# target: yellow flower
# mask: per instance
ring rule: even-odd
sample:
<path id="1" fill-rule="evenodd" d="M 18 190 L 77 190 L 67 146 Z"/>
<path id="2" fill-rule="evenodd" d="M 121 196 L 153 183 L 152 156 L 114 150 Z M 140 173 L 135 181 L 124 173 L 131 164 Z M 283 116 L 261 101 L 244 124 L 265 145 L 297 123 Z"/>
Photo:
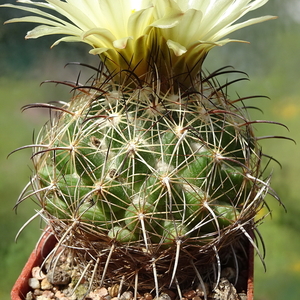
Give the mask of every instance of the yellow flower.
<path id="1" fill-rule="evenodd" d="M 35 2 L 28 0 L 18 0 L 19 3 L 25 4 L 25 6 L 18 6 L 10 4 L 0 5 L 3 7 L 10 7 L 28 11 L 34 15 L 9 20 L 5 23 L 18 22 L 30 22 L 42 24 L 27 33 L 26 38 L 31 39 L 47 35 L 59 34 L 64 36 L 54 43 L 52 47 L 62 42 L 84 42 L 92 46 L 91 54 L 99 54 L 104 61 L 107 67 L 112 73 L 127 69 L 132 70 L 138 65 L 137 74 L 140 76 L 147 72 L 147 54 L 150 50 L 148 41 L 149 24 L 153 23 L 153 6 L 151 1 L 109 0 L 69 0 L 65 1 L 57 0 L 46 0 L 46 2 Z M 58 18 L 56 12 L 62 16 Z"/>
<path id="2" fill-rule="evenodd" d="M 170 78 L 181 84 L 188 84 L 186 78 L 192 80 L 199 73 L 203 61 L 210 49 L 217 45 L 220 46 L 235 40 L 223 38 L 238 29 L 274 18 L 270 16 L 255 18 L 240 23 L 236 22 L 247 13 L 264 5 L 269 0 L 128 0 L 46 0 L 46 2 L 35 2 L 28 0 L 19 0 L 20 6 L 9 4 L 0 5 L 4 7 L 12 7 L 27 11 L 35 15 L 12 19 L 6 22 L 32 22 L 42 24 L 27 33 L 26 38 L 36 38 L 47 35 L 57 34 L 64 35 L 51 46 L 56 45 L 62 41 L 69 42 L 79 41 L 87 43 L 93 48 L 90 53 L 99 55 L 111 73 L 129 70 L 145 81 L 148 73 L 156 73 L 160 80 L 168 82 Z M 61 17 L 56 16 L 55 12 L 59 13 Z"/>
<path id="3" fill-rule="evenodd" d="M 257 0 L 253 1 L 249 0 L 186 0 L 164 1 L 156 0 L 155 22 L 150 25 L 157 29 L 156 35 L 169 47 L 169 57 L 166 61 L 171 63 L 167 68 L 172 70 L 172 75 L 180 78 L 179 81 L 186 84 L 187 86 L 191 84 L 191 80 L 199 73 L 204 59 L 209 51 L 216 46 L 221 46 L 233 41 L 238 42 L 244 42 L 227 38 L 228 39 L 222 39 L 226 36 L 237 30 L 247 26 L 275 18 L 274 16 L 266 16 L 250 19 L 240 23 L 236 23 L 239 19 L 249 12 L 254 10 L 264 5 L 269 0 Z M 166 49 L 166 45 L 161 45 L 161 49 Z"/>

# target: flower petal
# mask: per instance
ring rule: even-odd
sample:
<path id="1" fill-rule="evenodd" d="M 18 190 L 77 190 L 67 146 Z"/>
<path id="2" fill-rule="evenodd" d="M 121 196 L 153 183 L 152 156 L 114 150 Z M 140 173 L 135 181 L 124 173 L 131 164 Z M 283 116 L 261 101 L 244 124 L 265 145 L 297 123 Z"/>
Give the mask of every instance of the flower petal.
<path id="1" fill-rule="evenodd" d="M 64 24 L 70 24 L 62 20 L 62 19 L 38 9 L 25 7 L 11 4 L 3 4 L 5 5 L 0 5 L 0 7 L 7 7 L 19 9 L 24 11 L 28 11 L 41 16 L 43 16 L 46 18 L 41 18 L 40 24 L 41 23 L 45 22 L 43 21 L 51 20 L 51 19 L 59 23 Z M 16 18 L 6 21 L 5 23 L 19 22 L 23 22 L 23 21 L 19 21 L 23 19 L 21 18 Z M 46 7 L 46 5 L 42 7 L 44 7 L 48 9 L 50 8 L 51 10 L 51 7 L 47 5 Z M 31 22 L 30 20 L 28 21 L 24 21 L 26 22 Z"/>
<path id="2" fill-rule="evenodd" d="M 113 42 L 113 46 L 118 49 L 125 49 L 127 45 L 127 43 L 129 39 L 134 39 L 131 37 L 127 37 L 120 39 L 116 40 Z"/>
<path id="3" fill-rule="evenodd" d="M 136 39 L 141 36 L 145 34 L 149 29 L 149 23 L 150 25 L 153 21 L 153 6 L 138 11 L 133 13 L 129 18 L 128 21 L 128 34 Z"/>
<path id="4" fill-rule="evenodd" d="M 61 42 L 82 42 L 82 39 L 80 37 L 76 36 L 68 36 L 61 38 L 55 41 L 51 46 L 51 48 L 52 48 L 57 45 Z M 90 44 L 87 42 L 86 42 L 86 43 Z"/>
<path id="5" fill-rule="evenodd" d="M 187 50 L 185 47 L 178 43 L 174 41 L 170 40 L 168 40 L 167 43 L 168 47 L 173 50 L 175 55 L 178 56 L 180 56 L 188 51 Z"/>
<path id="6" fill-rule="evenodd" d="M 101 47 L 106 47 L 110 48 L 113 46 L 113 42 L 117 39 L 116 38 L 110 31 L 105 28 L 94 28 L 82 33 L 82 40 L 86 41 L 90 41 L 91 44 L 95 45 L 96 48 Z"/>
<path id="7" fill-rule="evenodd" d="M 43 36 L 55 34 L 63 34 L 72 35 L 74 32 L 71 31 L 66 28 L 51 26 L 43 25 L 41 25 L 34 28 L 34 29 L 28 32 L 25 38 L 28 39 L 35 39 L 40 37 Z M 75 34 L 74 36 L 76 36 Z"/>
<path id="8" fill-rule="evenodd" d="M 221 32 L 219 32 L 215 35 L 214 39 L 218 40 L 219 39 L 233 32 L 245 27 L 252 25 L 270 20 L 278 18 L 275 16 L 262 16 L 264 17 L 259 17 L 250 19 L 246 21 L 233 25 L 225 29 Z"/>

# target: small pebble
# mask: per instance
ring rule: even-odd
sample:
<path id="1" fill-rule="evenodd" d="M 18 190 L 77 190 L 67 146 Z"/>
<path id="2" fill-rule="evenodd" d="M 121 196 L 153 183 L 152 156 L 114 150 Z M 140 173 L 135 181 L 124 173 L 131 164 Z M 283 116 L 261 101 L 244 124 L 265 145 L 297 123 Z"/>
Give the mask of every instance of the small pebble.
<path id="1" fill-rule="evenodd" d="M 54 298 L 54 293 L 51 291 L 45 291 L 44 290 L 43 295 L 51 299 Z"/>
<path id="2" fill-rule="evenodd" d="M 144 295 L 144 299 L 147 300 L 152 300 L 153 298 L 153 296 L 149 293 L 145 293 Z"/>
<path id="3" fill-rule="evenodd" d="M 243 293 L 239 293 L 238 295 L 239 295 L 240 300 L 247 300 L 247 294 Z"/>
<path id="4" fill-rule="evenodd" d="M 158 300 L 171 300 L 171 297 L 166 293 L 161 293 L 159 297 L 158 296 Z"/>
<path id="5" fill-rule="evenodd" d="M 33 289 L 39 289 L 40 287 L 40 283 L 38 279 L 34 278 L 29 278 L 28 283 L 29 286 Z"/>
<path id="6" fill-rule="evenodd" d="M 26 296 L 25 300 L 33 300 L 34 298 L 33 299 L 33 295 L 32 291 L 29 291 L 26 295 Z"/>
<path id="7" fill-rule="evenodd" d="M 34 292 L 34 296 L 38 296 L 43 294 L 43 291 L 39 289 L 35 289 Z"/>
<path id="8" fill-rule="evenodd" d="M 70 283 L 71 282 L 71 278 L 70 273 L 69 275 L 66 271 L 57 268 L 57 269 L 53 270 L 55 271 L 50 271 L 47 275 L 47 277 L 48 281 L 54 285 L 66 285 Z"/>
<path id="9" fill-rule="evenodd" d="M 170 296 L 171 300 L 175 300 L 176 296 L 177 297 L 176 293 L 175 293 L 171 290 L 167 290 L 169 289 L 165 290 L 162 292 Z"/>
<path id="10" fill-rule="evenodd" d="M 54 293 L 50 291 L 44 291 L 42 295 L 36 297 L 37 300 L 45 300 L 54 299 Z"/>
<path id="11" fill-rule="evenodd" d="M 115 284 L 114 285 L 108 288 L 108 292 L 111 297 L 116 297 L 118 295 L 120 286 L 121 285 Z"/>
<path id="12" fill-rule="evenodd" d="M 56 291 L 55 293 L 55 297 L 59 299 L 63 298 L 64 296 L 65 298 L 65 294 L 60 291 Z"/>
<path id="13" fill-rule="evenodd" d="M 190 290 L 186 292 L 182 295 L 186 298 L 189 299 L 190 299 L 194 298 L 197 294 L 196 291 L 192 290 Z"/>
<path id="14" fill-rule="evenodd" d="M 112 297 L 109 294 L 107 289 L 103 287 L 102 288 L 98 288 L 95 290 L 89 293 L 89 298 L 90 298 L 94 300 L 111 300 Z"/>
<path id="15" fill-rule="evenodd" d="M 49 298 L 46 297 L 44 295 L 41 295 L 36 297 L 36 300 L 49 300 Z M 51 298 L 50 299 L 51 299 Z"/>
<path id="16" fill-rule="evenodd" d="M 131 291 L 127 291 L 125 292 L 120 296 L 120 300 L 129 300 L 133 299 L 133 293 Z"/>
<path id="17" fill-rule="evenodd" d="M 45 278 L 41 281 L 41 289 L 44 290 L 48 290 L 53 288 L 53 285 L 49 282 L 47 277 Z"/>
<path id="18" fill-rule="evenodd" d="M 58 290 L 55 294 L 55 299 L 64 300 L 69 300 L 69 298 L 64 295 L 65 294 L 59 291 Z"/>
<path id="19" fill-rule="evenodd" d="M 100 296 L 101 297 L 107 296 L 108 294 L 108 290 L 106 288 L 102 287 L 103 288 L 98 288 L 93 292 L 96 294 Z"/>

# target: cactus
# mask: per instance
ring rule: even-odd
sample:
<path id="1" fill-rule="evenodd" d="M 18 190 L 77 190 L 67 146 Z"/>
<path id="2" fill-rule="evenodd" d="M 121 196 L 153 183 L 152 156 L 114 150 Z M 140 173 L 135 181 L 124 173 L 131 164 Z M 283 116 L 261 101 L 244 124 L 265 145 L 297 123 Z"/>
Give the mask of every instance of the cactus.
<path id="1" fill-rule="evenodd" d="M 195 91 L 185 94 L 159 96 L 157 89 L 150 89 L 149 86 L 132 88 L 112 85 L 113 79 L 98 78 L 102 86 L 77 87 L 80 91 L 70 102 L 61 106 L 40 105 L 57 112 L 56 116 L 43 129 L 34 147 L 33 158 L 35 174 L 31 181 L 32 193 L 39 201 L 41 214 L 66 249 L 76 247 L 87 252 L 90 260 L 97 253 L 94 264 L 87 273 L 94 269 L 104 274 L 92 284 L 108 286 L 110 282 L 118 285 L 124 276 L 123 286 L 129 286 L 137 279 L 140 290 L 155 289 L 157 294 L 165 287 L 172 287 L 176 284 L 185 286 L 195 275 L 194 271 L 186 273 L 185 269 L 206 269 L 207 261 L 216 264 L 217 248 L 230 249 L 233 244 L 242 243 L 243 232 L 248 232 L 254 224 L 255 215 L 264 205 L 264 195 L 269 191 L 269 181 L 262 181 L 260 173 L 261 153 L 252 129 L 251 123 L 246 117 L 242 107 L 237 106 L 235 101 L 230 101 L 210 79 L 203 79 L 194 85 Z M 123 267 L 118 266 L 123 260 L 127 262 Z M 206 90 L 206 97 L 198 91 Z M 220 255 L 220 261 L 229 259 Z M 222 70 L 212 75 L 216 78 Z M 138 279 L 134 278 L 138 267 Z M 149 271 L 153 277 L 149 280 Z M 24 109 L 33 107 L 29 104 Z M 205 271 L 201 276 L 208 276 Z"/>
<path id="2" fill-rule="evenodd" d="M 220 278 L 222 269 L 230 261 L 235 261 L 234 266 L 238 271 L 238 255 L 244 255 L 246 240 L 258 249 L 249 231 L 256 230 L 255 216 L 265 204 L 264 197 L 270 191 L 269 176 L 263 175 L 262 160 L 263 154 L 253 131 L 253 121 L 249 120 L 243 99 L 229 99 L 226 89 L 230 84 L 218 85 L 219 76 L 237 71 L 222 68 L 210 74 L 205 74 L 201 68 L 202 62 L 210 49 L 218 43 L 222 45 L 231 40 L 213 40 L 205 45 L 199 42 L 197 52 L 192 46 L 185 57 L 175 53 L 181 49 L 175 42 L 170 44 L 161 26 L 153 26 L 153 32 L 136 39 L 146 44 L 150 36 L 161 36 L 162 43 L 168 42 L 168 52 L 165 45 L 160 52 L 147 44 L 144 51 L 146 58 L 137 63 L 137 54 L 129 64 L 130 50 L 96 51 L 104 46 L 92 41 L 92 27 L 86 42 L 93 45 L 95 54 L 99 54 L 103 62 L 95 77 L 85 85 L 73 84 L 76 94 L 68 103 L 27 105 L 24 109 L 38 106 L 50 109 L 54 115 L 41 131 L 33 148 L 34 175 L 19 201 L 29 198 L 36 198 L 41 210 L 36 214 L 42 217 L 58 239 L 58 246 L 71 253 L 74 265 L 78 265 L 83 275 L 89 278 L 89 288 L 117 284 L 124 288 L 133 288 L 136 293 L 147 290 L 154 291 L 156 296 L 165 288 L 176 289 L 181 297 L 181 291 L 192 286 L 190 282 L 215 282 Z M 240 15 L 263 5 L 266 1 L 248 1 Z M 183 6 L 177 7 L 180 1 L 161 1 L 179 9 L 184 10 Z M 248 23 L 252 24 L 263 21 L 272 17 L 261 17 Z M 144 18 L 148 9 L 132 13 Z M 38 29 L 28 33 L 28 37 L 38 37 Z M 56 9 L 56 2 L 49 0 L 50 8 Z M 217 5 L 210 1 L 211 10 L 217 10 Z M 193 11 L 188 9 L 183 15 L 187 16 Z M 163 9 L 154 1 L 154 8 Z M 21 18 L 11 21 L 29 21 Z M 229 6 L 237 1 L 227 1 Z M 59 1 L 66 6 L 72 4 Z M 43 7 L 47 4 L 33 4 Z M 247 26 L 240 22 L 239 27 Z M 34 11 L 42 16 L 41 11 Z"/>

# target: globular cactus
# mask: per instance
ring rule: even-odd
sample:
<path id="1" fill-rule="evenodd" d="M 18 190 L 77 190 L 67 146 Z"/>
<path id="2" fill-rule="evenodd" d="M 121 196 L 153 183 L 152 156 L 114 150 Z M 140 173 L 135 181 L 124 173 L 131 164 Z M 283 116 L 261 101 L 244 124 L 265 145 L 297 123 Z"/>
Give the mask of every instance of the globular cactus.
<path id="1" fill-rule="evenodd" d="M 77 83 L 72 86 L 77 92 L 69 103 L 27 105 L 24 109 L 38 106 L 50 109 L 53 116 L 40 133 L 33 147 L 34 175 L 18 202 L 33 196 L 41 207 L 38 213 L 45 221 L 59 241 L 57 247 L 71 254 L 74 263 L 81 271 L 82 277 L 88 277 L 89 287 L 119 285 L 123 288 L 134 289 L 136 298 L 140 291 L 154 291 L 156 296 L 166 288 L 176 289 L 180 298 L 181 291 L 199 283 L 204 288 L 204 282 L 218 282 L 224 267 L 233 266 L 236 273 L 233 280 L 237 284 L 240 266 L 247 258 L 246 246 L 256 247 L 251 231 L 256 230 L 255 216 L 264 204 L 264 197 L 270 191 L 269 178 L 263 175 L 262 160 L 263 155 L 251 125 L 257 121 L 250 121 L 242 98 L 230 100 L 227 94 L 229 84 L 218 85 L 218 76 L 235 72 L 224 68 L 208 75 L 203 74 L 201 66 L 206 55 L 213 46 L 226 44 L 229 40 L 218 41 L 223 36 L 239 28 L 272 18 L 267 16 L 234 25 L 230 25 L 247 12 L 262 5 L 267 1 L 230 1 L 222 7 L 215 1 L 205 1 L 201 4 L 189 4 L 174 0 L 157 2 L 137 11 L 131 8 L 128 19 L 138 26 L 147 19 L 148 24 L 140 37 L 133 36 L 125 40 L 114 40 L 110 50 L 108 41 L 111 37 L 107 34 L 98 40 L 102 29 L 77 24 L 77 28 L 82 28 L 82 38 L 94 47 L 93 54 L 99 54 L 104 63 L 97 71 L 97 76 L 84 86 Z M 185 44 L 184 31 L 173 25 L 175 16 L 180 26 L 196 21 L 201 11 L 203 30 L 209 28 L 207 19 L 213 11 L 217 28 L 221 19 L 225 26 L 205 35 L 206 43 L 199 37 L 194 44 Z M 39 10 L 31 10 L 45 19 L 15 19 L 11 21 L 36 21 L 47 24 L 28 33 L 29 39 L 50 33 L 62 33 L 57 28 L 67 26 L 75 37 L 63 38 L 62 40 L 78 40 L 79 33 L 69 24 Z M 83 13 L 86 9 L 92 15 L 85 1 L 64 2 L 48 0 L 51 5 L 39 3 L 34 5 L 66 12 L 66 16 L 76 23 L 68 14 L 81 14 L 71 8 L 72 4 L 80 5 Z M 169 40 L 178 29 L 180 43 Z M 99 7 L 105 11 L 108 1 L 99 1 Z M 192 27 L 191 32 L 192 38 L 198 32 Z"/>
<path id="2" fill-rule="evenodd" d="M 135 275 L 140 289 L 156 288 L 157 292 L 163 288 L 171 286 L 176 279 L 177 284 L 187 285 L 195 275 L 194 271 L 186 273 L 186 269 L 196 268 L 205 269 L 215 263 L 219 248 L 229 249 L 242 241 L 243 234 L 254 226 L 254 217 L 263 204 L 264 195 L 268 192 L 269 183 L 260 179 L 261 152 L 254 135 L 251 123 L 247 118 L 243 107 L 237 104 L 243 100 L 230 101 L 225 93 L 208 78 L 195 83 L 193 91 L 185 94 L 159 94 L 157 90 L 146 86 L 133 88 L 113 85 L 113 79 L 99 78 L 100 86 L 78 87 L 80 91 L 70 102 L 60 106 L 42 105 L 58 113 L 42 131 L 34 148 L 33 160 L 36 174 L 32 179 L 33 193 L 38 199 L 41 207 L 40 213 L 65 246 L 76 247 L 90 254 L 90 260 L 97 253 L 91 268 L 99 268 L 101 275 L 93 284 L 119 283 L 125 275 L 124 285 L 130 286 Z M 222 70 L 209 76 L 217 77 Z M 119 267 L 122 261 L 128 262 Z"/>

